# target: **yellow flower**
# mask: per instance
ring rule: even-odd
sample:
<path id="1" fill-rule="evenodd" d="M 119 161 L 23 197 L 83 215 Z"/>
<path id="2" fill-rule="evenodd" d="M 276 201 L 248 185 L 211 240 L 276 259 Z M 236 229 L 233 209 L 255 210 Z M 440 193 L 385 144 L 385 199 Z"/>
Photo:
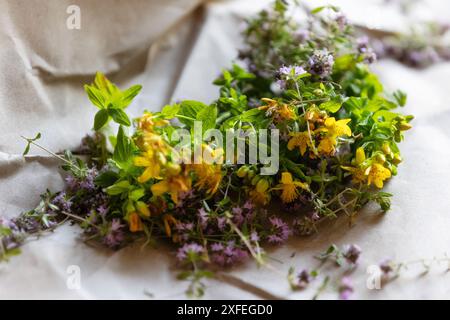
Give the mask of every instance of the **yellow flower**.
<path id="1" fill-rule="evenodd" d="M 365 174 L 366 168 L 362 166 L 366 159 L 365 153 L 363 148 L 359 147 L 356 151 L 355 163 L 356 165 L 355 167 L 343 166 L 342 167 L 343 169 L 352 173 L 353 181 L 356 183 L 363 183 L 367 180 L 365 179 L 367 178 Z"/>
<path id="2" fill-rule="evenodd" d="M 335 148 L 337 144 L 337 138 L 341 136 L 351 136 L 352 132 L 351 133 L 351 128 L 347 125 L 352 119 L 344 119 L 336 121 L 334 117 L 329 117 L 324 121 L 324 126 L 316 130 L 316 131 L 321 133 L 325 133 L 325 135 L 320 142 L 318 148 L 319 153 L 327 155 L 331 155 L 335 152 Z"/>
<path id="3" fill-rule="evenodd" d="M 267 205 L 270 200 L 270 194 L 266 192 L 259 192 L 258 190 L 254 189 L 249 192 L 249 196 L 252 201 L 255 205 L 263 206 Z"/>
<path id="4" fill-rule="evenodd" d="M 378 163 L 374 163 L 367 169 L 366 174 L 368 176 L 367 180 L 369 185 L 373 183 L 376 187 L 381 188 L 379 189 L 383 188 L 384 183 L 384 179 L 385 180 L 391 177 L 391 171 L 383 166 L 382 164 Z"/>
<path id="5" fill-rule="evenodd" d="M 261 100 L 267 104 L 259 107 L 259 110 L 263 110 L 266 111 L 266 115 L 272 117 L 276 122 L 280 122 L 284 120 L 288 120 L 293 119 L 295 118 L 295 114 L 293 110 L 289 105 L 285 104 L 281 104 L 277 101 L 272 99 L 266 98 L 262 98 Z"/>
<path id="6" fill-rule="evenodd" d="M 139 216 L 136 212 L 131 212 L 129 215 L 128 220 L 129 218 L 129 229 L 131 232 L 135 232 L 142 231 L 143 229 L 143 225 L 141 220 Z"/>
<path id="7" fill-rule="evenodd" d="M 375 160 L 371 165 L 365 165 L 366 157 L 364 149 L 360 147 L 357 149 L 356 154 L 355 160 L 356 166 L 354 167 L 342 166 L 343 169 L 351 172 L 353 177 L 353 181 L 359 183 L 364 183 L 366 180 L 368 185 L 374 184 L 377 187 L 381 189 L 384 185 L 384 181 L 392 176 L 391 171 L 387 168 L 379 161 Z"/>
<path id="8" fill-rule="evenodd" d="M 298 198 L 299 193 L 297 189 L 300 187 L 300 188 L 305 190 L 309 190 L 309 186 L 305 183 L 298 181 L 294 181 L 292 175 L 288 172 L 284 172 L 283 171 L 280 183 L 281 182 L 282 183 L 277 186 L 282 190 L 281 197 L 282 201 L 285 203 L 289 203 L 293 201 Z"/>
<path id="9" fill-rule="evenodd" d="M 171 229 L 171 225 L 175 225 L 179 222 L 170 214 L 167 214 L 163 216 L 163 221 L 166 234 L 170 238 L 172 234 Z"/>
<path id="10" fill-rule="evenodd" d="M 191 187 L 191 182 L 189 178 L 185 176 L 181 175 L 174 176 L 170 176 L 163 180 L 156 183 L 151 186 L 151 190 L 154 196 L 160 196 L 165 193 L 169 193 L 174 203 L 178 203 L 178 197 L 179 193 L 189 191 Z"/>
<path id="11" fill-rule="evenodd" d="M 200 164 L 196 164 L 192 165 L 193 170 L 196 174 L 198 179 L 195 185 L 200 189 L 204 189 L 207 193 L 212 195 L 217 192 L 219 186 L 222 179 L 222 174 L 221 165 L 209 164 L 203 162 Z"/>
<path id="12" fill-rule="evenodd" d="M 334 117 L 330 117 L 325 120 L 325 127 L 329 135 L 333 137 L 337 137 L 346 135 L 347 136 L 351 136 L 352 133 L 350 128 L 347 124 L 352 120 L 350 119 L 344 119 L 336 121 Z"/>
<path id="13" fill-rule="evenodd" d="M 161 170 L 161 162 L 164 162 L 162 157 L 158 157 L 153 149 L 149 149 L 140 156 L 135 157 L 133 162 L 135 166 L 140 167 L 145 167 L 144 172 L 137 179 L 139 183 L 143 183 L 147 182 L 150 178 L 160 178 Z"/>
<path id="14" fill-rule="evenodd" d="M 295 115 L 294 111 L 288 106 L 288 105 L 284 104 L 280 106 L 278 110 L 278 113 L 281 119 L 278 120 L 289 120 L 294 119 Z"/>
<path id="15" fill-rule="evenodd" d="M 319 153 L 326 155 L 331 155 L 333 154 L 335 150 L 335 146 L 337 143 L 335 138 L 329 137 L 324 137 L 320 142 L 317 149 Z"/>
<path id="16" fill-rule="evenodd" d="M 144 131 L 153 132 L 155 126 L 163 126 L 168 124 L 169 123 L 167 120 L 161 119 L 156 118 L 152 113 L 148 112 L 147 112 L 141 117 L 140 117 L 137 124 L 138 128 Z"/>
<path id="17" fill-rule="evenodd" d="M 303 156 L 306 151 L 307 147 L 311 147 L 311 140 L 307 131 L 303 132 L 300 132 L 294 133 L 292 137 L 289 141 L 287 146 L 289 150 L 293 150 L 295 147 L 299 147 L 300 152 L 302 156 Z"/>

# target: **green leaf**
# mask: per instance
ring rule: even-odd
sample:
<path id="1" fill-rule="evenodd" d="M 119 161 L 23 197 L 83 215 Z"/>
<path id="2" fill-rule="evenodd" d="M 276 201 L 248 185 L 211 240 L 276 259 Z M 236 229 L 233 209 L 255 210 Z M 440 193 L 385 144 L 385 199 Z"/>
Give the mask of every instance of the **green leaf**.
<path id="1" fill-rule="evenodd" d="M 94 120 L 94 130 L 97 131 L 103 127 L 108 121 L 109 117 L 108 110 L 106 109 L 100 109 L 96 114 Z"/>
<path id="2" fill-rule="evenodd" d="M 244 112 L 240 115 L 240 120 L 244 122 L 252 122 L 256 120 L 257 120 L 258 117 L 264 113 L 264 112 L 260 110 L 257 108 L 252 108 L 254 109 L 250 109 Z"/>
<path id="3" fill-rule="evenodd" d="M 326 8 L 328 7 L 326 6 L 319 6 L 321 7 L 317 7 L 312 10 L 311 9 L 311 14 L 316 14 L 322 11 Z"/>
<path id="4" fill-rule="evenodd" d="M 404 106 L 406 105 L 407 99 L 407 94 L 400 90 L 398 90 L 393 93 L 394 97 L 399 105 L 403 107 Z"/>
<path id="5" fill-rule="evenodd" d="M 28 154 L 30 149 L 31 143 L 41 138 L 41 133 L 37 133 L 37 135 L 33 138 L 29 138 L 21 137 L 27 140 L 27 144 L 23 153 L 23 157 L 24 156 Z"/>
<path id="6" fill-rule="evenodd" d="M 113 159 L 121 169 L 127 169 L 131 163 L 133 152 L 133 148 L 132 143 L 126 135 L 122 126 L 120 126 L 118 132 L 116 140 L 116 144 L 113 155 Z"/>
<path id="7" fill-rule="evenodd" d="M 126 113 L 121 109 L 113 108 L 109 108 L 108 110 L 108 114 L 112 117 L 115 122 L 122 125 L 129 126 L 131 125 L 131 122 Z"/>
<path id="8" fill-rule="evenodd" d="M 109 81 L 103 73 L 99 72 L 97 72 L 95 77 L 93 86 L 94 86 L 103 93 L 103 96 L 112 96 L 120 90 L 114 85 L 114 84 Z"/>
<path id="9" fill-rule="evenodd" d="M 217 107 L 214 105 L 209 105 L 211 106 L 207 106 L 199 111 L 196 118 L 197 121 L 202 121 L 202 129 L 204 133 L 206 130 L 215 128 L 216 121 L 217 117 L 217 112 L 218 114 Z"/>
<path id="10" fill-rule="evenodd" d="M 179 113 L 182 117 L 179 117 L 179 121 L 189 127 L 193 127 L 193 121 L 197 119 L 197 115 L 200 111 L 201 110 L 207 107 L 207 105 L 201 102 L 192 100 L 186 100 L 181 102 Z"/>
<path id="11" fill-rule="evenodd" d="M 118 195 L 128 191 L 131 185 L 130 184 L 128 181 L 124 180 L 116 183 L 113 185 L 107 188 L 106 189 L 107 194 L 112 195 Z"/>
<path id="12" fill-rule="evenodd" d="M 142 86 L 140 85 L 133 85 L 133 86 L 123 92 L 122 105 L 122 106 L 120 107 L 125 108 L 131 103 L 135 96 L 139 93 L 142 88 Z"/>
<path id="13" fill-rule="evenodd" d="M 93 86 L 85 85 L 84 88 L 87 94 L 89 99 L 94 105 L 100 109 L 104 109 L 106 106 L 106 101 L 105 97 L 101 91 L 95 87 Z"/>
<path id="14" fill-rule="evenodd" d="M 141 188 L 138 188 L 130 192 L 129 197 L 130 200 L 137 201 L 145 195 L 145 189 Z"/>
<path id="15" fill-rule="evenodd" d="M 112 185 L 119 179 L 119 175 L 115 172 L 111 171 L 106 171 L 98 175 L 94 181 L 97 186 L 104 188 L 108 187 Z"/>
<path id="16" fill-rule="evenodd" d="M 165 119 L 171 119 L 175 117 L 179 111 L 180 109 L 180 104 L 175 104 L 171 105 L 167 105 L 163 107 L 161 113 Z"/>
<path id="17" fill-rule="evenodd" d="M 319 108 L 323 110 L 327 111 L 331 113 L 335 113 L 339 111 L 342 105 L 342 103 L 338 101 L 332 100 L 320 104 Z"/>

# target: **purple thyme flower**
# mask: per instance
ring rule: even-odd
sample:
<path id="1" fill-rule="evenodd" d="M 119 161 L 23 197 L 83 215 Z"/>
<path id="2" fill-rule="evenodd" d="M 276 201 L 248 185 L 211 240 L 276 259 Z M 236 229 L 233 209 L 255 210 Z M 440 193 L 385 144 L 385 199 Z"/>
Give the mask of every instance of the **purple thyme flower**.
<path id="1" fill-rule="evenodd" d="M 209 218 L 208 214 L 204 208 L 202 207 L 197 211 L 197 215 L 199 220 L 199 223 L 203 230 L 204 229 L 207 227 L 207 226 Z"/>
<path id="2" fill-rule="evenodd" d="M 349 277 L 343 277 L 341 280 L 341 282 L 339 288 L 339 295 L 340 299 L 345 300 L 351 299 L 350 298 L 354 290 L 353 287 L 351 280 Z"/>
<path id="3" fill-rule="evenodd" d="M 188 243 L 190 244 L 185 244 L 180 248 L 179 248 L 177 253 L 176 256 L 179 261 L 183 261 L 189 258 L 195 257 L 204 252 L 204 248 L 200 245 L 196 243 Z"/>
<path id="4" fill-rule="evenodd" d="M 211 256 L 211 260 L 216 264 L 223 267 L 232 265 L 244 261 L 248 256 L 248 252 L 236 246 L 234 241 L 229 241 L 225 247 L 223 244 L 216 244 L 211 245 L 211 250 L 213 253 Z"/>
<path id="5" fill-rule="evenodd" d="M 13 219 L 8 219 L 0 216 L 0 230 L 6 235 L 0 236 L 0 240 L 2 245 L 6 250 L 10 250 L 19 247 L 23 241 L 23 236 L 19 228 Z M 2 229 L 6 229 L 4 233 Z"/>
<path id="6" fill-rule="evenodd" d="M 250 201 L 246 201 L 243 206 L 243 209 L 249 210 L 253 210 L 254 206 L 252 202 Z"/>
<path id="7" fill-rule="evenodd" d="M 387 276 L 388 275 L 392 272 L 393 272 L 393 263 L 391 259 L 384 259 L 379 265 L 380 270 L 382 271 L 383 275 Z"/>
<path id="8" fill-rule="evenodd" d="M 311 282 L 312 278 L 309 272 L 305 269 L 303 269 L 297 276 L 297 286 L 301 289 L 302 289 L 306 288 L 309 284 Z"/>
<path id="9" fill-rule="evenodd" d="M 114 249 L 119 247 L 123 242 L 125 237 L 124 234 L 123 227 L 126 225 L 121 224 L 120 219 L 113 219 L 111 223 L 111 225 L 106 236 L 104 237 L 103 241 L 105 245 L 109 247 Z"/>
<path id="10" fill-rule="evenodd" d="M 66 212 L 70 212 L 71 206 L 72 206 L 72 202 L 71 201 L 66 199 L 66 193 L 64 192 L 60 192 L 58 195 L 53 198 L 52 203 L 52 204 L 56 205 L 59 209 Z"/>
<path id="11" fill-rule="evenodd" d="M 338 12 L 334 18 L 340 30 L 343 30 L 348 24 L 348 20 L 345 14 L 341 12 Z"/>
<path id="12" fill-rule="evenodd" d="M 279 76 L 285 78 L 283 77 L 290 78 L 295 78 L 301 75 L 306 73 L 305 69 L 303 67 L 299 66 L 282 66 L 278 71 Z"/>
<path id="13" fill-rule="evenodd" d="M 224 231 L 224 230 L 226 226 L 226 218 L 224 217 L 217 217 L 217 227 L 219 230 L 220 231 Z"/>
<path id="14" fill-rule="evenodd" d="M 260 238 L 257 232 L 256 231 L 252 231 L 250 235 L 250 240 L 254 242 L 258 242 L 260 239 Z"/>
<path id="15" fill-rule="evenodd" d="M 319 76 L 321 78 L 325 78 L 331 75 L 334 63 L 334 59 L 333 55 L 329 53 L 326 49 L 322 50 L 318 50 L 314 51 L 313 55 L 309 58 L 308 65 L 308 71 L 312 74 Z"/>
<path id="16" fill-rule="evenodd" d="M 211 246 L 211 250 L 214 252 L 223 251 L 224 247 L 222 243 L 213 243 Z"/>
<path id="17" fill-rule="evenodd" d="M 299 29 L 295 34 L 294 36 L 297 41 L 301 43 L 302 43 L 310 39 L 310 31 L 306 29 Z"/>
<path id="18" fill-rule="evenodd" d="M 280 219 L 280 218 L 275 217 L 271 217 L 270 216 L 269 221 L 271 225 L 271 232 L 272 232 L 267 238 L 269 243 L 278 244 L 285 242 L 288 238 L 291 232 L 287 224 Z"/>
<path id="19" fill-rule="evenodd" d="M 359 246 L 355 244 L 351 244 L 346 247 L 344 251 L 344 256 L 348 263 L 349 262 L 351 264 L 357 264 L 357 262 L 359 258 L 362 251 L 360 247 Z"/>
<path id="20" fill-rule="evenodd" d="M 233 221 L 238 227 L 241 226 L 244 221 L 243 210 L 243 209 L 239 207 L 236 207 L 232 208 L 233 217 Z"/>

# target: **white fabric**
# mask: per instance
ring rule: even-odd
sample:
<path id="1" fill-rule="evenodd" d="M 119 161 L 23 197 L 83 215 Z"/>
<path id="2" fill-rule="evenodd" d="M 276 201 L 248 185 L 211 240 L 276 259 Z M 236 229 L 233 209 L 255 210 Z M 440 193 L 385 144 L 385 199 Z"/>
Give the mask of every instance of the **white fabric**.
<path id="1" fill-rule="evenodd" d="M 19 135 L 33 136 L 39 131 L 44 135 L 41 143 L 53 150 L 75 147 L 91 127 L 95 108 L 90 105 L 81 85 L 91 81 L 96 70 L 104 72 L 122 87 L 132 84 L 143 84 L 144 90 L 130 108 L 136 116 L 145 109 L 156 110 L 168 102 L 186 98 L 210 101 L 216 97 L 218 90 L 210 84 L 223 68 L 229 66 L 239 46 L 242 19 L 262 8 L 268 2 L 256 0 L 214 1 L 202 4 L 200 0 L 96 0 L 0 0 L 0 214 L 10 217 L 36 206 L 39 194 L 47 188 L 58 190 L 64 184 L 56 170 L 58 162 L 32 148 L 32 156 L 24 160 L 20 155 L 25 145 Z M 354 226 L 349 227 L 345 218 L 320 227 L 320 233 L 310 237 L 291 240 L 287 246 L 270 249 L 271 263 L 279 270 L 280 274 L 256 266 L 252 261 L 230 272 L 235 276 L 283 298 L 311 298 L 320 283 L 316 282 L 303 292 L 291 293 L 285 276 L 290 266 L 313 269 L 318 263 L 312 256 L 323 250 L 330 244 L 358 243 L 364 250 L 360 268 L 351 276 L 355 285 L 355 299 L 450 298 L 450 280 L 445 265 L 434 267 L 427 276 L 419 276 L 420 268 L 412 268 L 403 276 L 380 291 L 367 289 L 365 267 L 388 257 L 403 261 L 442 256 L 450 249 L 450 198 L 448 182 L 450 178 L 450 98 L 449 94 L 450 63 L 436 65 L 424 71 L 412 70 L 393 61 L 382 61 L 374 67 L 388 89 L 401 88 L 409 94 L 409 101 L 403 112 L 415 115 L 414 126 L 401 146 L 405 160 L 399 169 L 399 174 L 387 186 L 385 190 L 394 194 L 392 210 L 384 216 L 373 214 L 375 207 L 365 208 Z M 176 271 L 171 249 L 162 244 L 156 249 L 141 249 L 138 245 L 116 252 L 87 246 L 78 238 L 79 228 L 66 225 L 36 241 L 31 241 L 23 247 L 23 253 L 9 262 L 0 264 L 0 299 L 28 298 L 85 299 L 101 298 L 159 298 L 164 299 L 183 298 L 187 283 L 175 279 Z M 392 6 L 384 5 L 384 1 L 360 1 L 342 0 L 333 2 L 343 7 L 353 21 L 394 29 L 404 28 L 406 22 Z M 212 279 L 207 282 L 206 298 L 238 299 L 254 299 L 258 295 Z M 422 18 L 448 19 L 449 3 L 445 1 L 429 1 L 429 6 L 422 6 L 417 11 Z M 81 9 L 81 30 L 67 30 L 66 23 L 68 4 L 78 4 Z M 67 286 L 67 268 L 72 265 L 81 267 L 81 290 L 70 290 Z M 327 299 L 337 298 L 336 290 L 331 288 L 319 297 Z M 331 268 L 328 272 L 336 279 L 343 270 Z"/>

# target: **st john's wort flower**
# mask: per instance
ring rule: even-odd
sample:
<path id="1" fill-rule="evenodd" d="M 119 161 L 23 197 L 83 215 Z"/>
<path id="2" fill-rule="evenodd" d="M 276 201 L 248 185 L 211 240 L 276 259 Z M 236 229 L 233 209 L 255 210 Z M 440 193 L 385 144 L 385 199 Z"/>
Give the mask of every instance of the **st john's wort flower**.
<path id="1" fill-rule="evenodd" d="M 316 50 L 308 60 L 308 72 L 315 75 L 319 76 L 321 78 L 325 78 L 331 75 L 334 63 L 334 59 L 333 55 L 326 50 Z"/>

